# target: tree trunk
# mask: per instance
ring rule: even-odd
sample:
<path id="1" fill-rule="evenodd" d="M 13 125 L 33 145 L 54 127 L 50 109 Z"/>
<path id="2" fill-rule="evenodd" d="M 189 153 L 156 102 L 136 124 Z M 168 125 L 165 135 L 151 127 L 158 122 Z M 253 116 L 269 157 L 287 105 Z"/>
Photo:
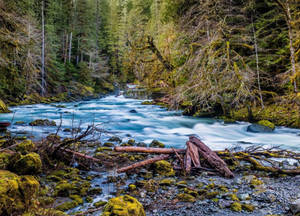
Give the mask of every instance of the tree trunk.
<path id="1" fill-rule="evenodd" d="M 45 4 L 44 0 L 42 2 L 41 10 L 42 20 L 42 51 L 41 62 L 42 66 L 41 71 L 42 78 L 42 82 L 41 84 L 42 90 L 41 92 L 42 96 L 45 96 L 45 84 L 46 86 L 45 79 L 45 19 L 44 14 Z"/>
<path id="2" fill-rule="evenodd" d="M 147 39 L 147 42 L 149 46 L 148 47 L 157 57 L 158 59 L 164 66 L 168 71 L 172 71 L 174 68 L 174 66 L 164 58 L 160 52 L 155 45 L 153 41 L 153 38 L 149 36 Z"/>
<path id="3" fill-rule="evenodd" d="M 297 85 L 296 63 L 295 58 L 295 50 L 293 44 L 293 35 L 291 22 L 292 20 L 292 16 L 291 16 L 289 0 L 287 0 L 286 5 L 287 23 L 288 27 L 289 39 L 290 48 L 291 62 L 292 71 L 294 79 L 294 92 L 296 93 L 298 92 Z"/>
<path id="4" fill-rule="evenodd" d="M 201 156 L 209 163 L 212 168 L 216 169 L 219 173 L 228 178 L 230 178 L 234 177 L 234 175 L 227 166 L 227 164 L 214 152 L 207 146 L 197 138 L 193 136 L 190 137 L 190 142 L 191 142 L 197 146 L 199 151 L 200 156 Z"/>
<path id="5" fill-rule="evenodd" d="M 72 31 L 70 34 L 69 50 L 69 55 L 68 60 L 70 64 L 71 62 L 72 48 Z"/>
<path id="6" fill-rule="evenodd" d="M 115 147 L 114 150 L 118 152 L 133 152 L 146 153 L 163 154 L 172 154 L 176 152 L 179 153 L 185 153 L 186 150 L 184 149 L 178 149 L 160 148 L 156 148 L 138 147 Z"/>

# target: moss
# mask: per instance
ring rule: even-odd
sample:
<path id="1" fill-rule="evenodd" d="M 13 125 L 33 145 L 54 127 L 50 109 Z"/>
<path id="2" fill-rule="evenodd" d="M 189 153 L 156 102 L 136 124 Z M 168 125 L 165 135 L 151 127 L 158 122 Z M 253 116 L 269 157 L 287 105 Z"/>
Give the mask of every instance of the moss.
<path id="1" fill-rule="evenodd" d="M 114 147 L 115 145 L 113 143 L 109 142 L 106 142 L 102 145 L 105 147 Z"/>
<path id="2" fill-rule="evenodd" d="M 32 122 L 28 124 L 31 126 L 56 126 L 56 125 L 55 121 L 51 121 L 47 119 L 39 119 L 35 120 Z"/>
<path id="3" fill-rule="evenodd" d="M 263 182 L 255 177 L 253 177 L 250 183 L 252 187 L 259 186 L 257 185 L 262 185 L 263 183 Z"/>
<path id="4" fill-rule="evenodd" d="M 164 144 L 156 140 L 153 140 L 150 145 L 150 147 L 159 148 L 163 148 L 166 146 Z"/>
<path id="5" fill-rule="evenodd" d="M 59 182 L 56 186 L 54 190 L 54 196 L 68 197 L 70 195 L 70 191 L 74 188 L 73 187 L 71 184 L 66 181 L 63 181 Z"/>
<path id="6" fill-rule="evenodd" d="M 21 153 L 22 154 L 26 154 L 33 151 L 35 147 L 35 144 L 30 140 L 25 140 L 23 141 L 17 145 L 16 150 L 17 151 Z"/>
<path id="7" fill-rule="evenodd" d="M 80 205 L 84 203 L 83 199 L 78 195 L 70 195 L 69 197 L 73 200 L 75 201 Z"/>
<path id="8" fill-rule="evenodd" d="M 148 171 L 146 172 L 142 174 L 141 173 L 141 177 L 145 179 L 149 179 L 153 178 L 153 173 L 150 171 Z"/>
<path id="9" fill-rule="evenodd" d="M 242 211 L 242 206 L 239 202 L 235 202 L 231 204 L 230 209 L 233 211 L 238 212 Z"/>
<path id="10" fill-rule="evenodd" d="M 74 208 L 78 206 L 79 205 L 76 201 L 72 200 L 72 201 L 65 202 L 62 204 L 56 207 L 56 209 L 62 211 L 66 211 Z"/>
<path id="11" fill-rule="evenodd" d="M 170 186 L 175 184 L 176 180 L 174 179 L 164 179 L 160 181 L 159 184 L 163 186 Z"/>
<path id="12" fill-rule="evenodd" d="M 163 161 L 159 161 L 155 163 L 154 164 L 155 169 L 154 169 L 157 174 L 164 176 L 173 176 L 175 175 L 175 171 L 174 171 L 172 166 L 168 161 L 162 160 Z"/>
<path id="13" fill-rule="evenodd" d="M 255 208 L 253 205 L 249 204 L 242 204 L 242 209 L 249 212 L 253 212 Z"/>
<path id="14" fill-rule="evenodd" d="M 39 188 L 39 182 L 32 176 L 19 176 L 13 173 L 4 170 L 0 170 L 0 215 L 11 215 L 19 212 L 23 212 L 29 207 L 33 205 L 33 200 L 37 195 Z"/>
<path id="15" fill-rule="evenodd" d="M 105 201 L 99 201 L 97 202 L 96 202 L 92 205 L 97 208 L 98 208 L 102 206 L 104 206 L 108 203 Z"/>
<path id="16" fill-rule="evenodd" d="M 216 187 L 215 183 L 210 183 L 212 184 L 209 184 L 204 188 L 209 189 L 214 189 Z"/>
<path id="17" fill-rule="evenodd" d="M 43 196 L 45 197 L 39 197 L 39 199 L 38 200 L 41 206 L 47 206 L 53 204 L 55 200 L 53 199 L 55 198 L 49 197 Z"/>
<path id="18" fill-rule="evenodd" d="M 11 112 L 3 101 L 0 99 L 0 113 L 10 113 Z"/>
<path id="19" fill-rule="evenodd" d="M 136 186 L 141 187 L 147 191 L 150 192 L 154 192 L 158 189 L 158 185 L 156 181 L 152 179 L 153 180 L 149 180 L 147 181 L 145 180 L 141 180 L 136 182 Z"/>
<path id="20" fill-rule="evenodd" d="M 114 136 L 108 139 L 110 140 L 107 141 L 111 142 L 115 142 L 120 143 L 122 142 L 122 139 L 116 136 Z"/>
<path id="21" fill-rule="evenodd" d="M 271 128 L 273 131 L 275 128 L 275 124 L 274 124 L 271 122 L 267 120 L 262 120 L 258 122 L 258 124 L 263 126 Z"/>
<path id="22" fill-rule="evenodd" d="M 219 190 L 225 193 L 228 193 L 229 191 L 227 187 L 225 186 L 219 186 Z"/>
<path id="23" fill-rule="evenodd" d="M 129 139 L 131 140 L 128 140 L 127 144 L 130 146 L 134 146 L 135 144 L 135 140 L 133 139 Z"/>
<path id="24" fill-rule="evenodd" d="M 40 157 L 37 153 L 28 153 L 30 154 L 22 155 L 16 154 L 12 159 L 10 165 L 11 168 L 12 166 L 12 170 L 16 172 L 18 174 L 24 175 L 29 174 L 36 174 L 40 173 L 42 167 L 42 163 Z"/>
<path id="25" fill-rule="evenodd" d="M 131 184 L 128 186 L 128 190 L 131 191 L 137 190 L 136 189 L 137 187 L 135 186 L 137 185 Z"/>
<path id="26" fill-rule="evenodd" d="M 89 196 L 86 197 L 86 202 L 89 203 L 93 202 L 93 198 Z"/>
<path id="27" fill-rule="evenodd" d="M 236 194 L 230 194 L 228 195 L 232 201 L 240 201 Z"/>
<path id="28" fill-rule="evenodd" d="M 9 165 L 11 156 L 11 154 L 3 152 L 2 154 L 0 151 L 0 169 L 7 169 Z"/>
<path id="29" fill-rule="evenodd" d="M 199 196 L 198 195 L 198 192 L 192 189 L 188 188 L 184 188 L 184 193 L 191 195 L 195 197 Z"/>
<path id="30" fill-rule="evenodd" d="M 97 148 L 96 152 L 110 151 L 112 151 L 112 148 L 108 147 L 100 147 L 98 148 Z"/>
<path id="31" fill-rule="evenodd" d="M 176 186 L 180 188 L 184 188 L 187 187 L 187 182 L 185 181 L 180 181 L 176 183 Z"/>
<path id="32" fill-rule="evenodd" d="M 115 215 L 122 216 L 144 216 L 146 215 L 143 208 L 142 204 L 138 202 L 135 198 L 131 197 L 132 196 L 124 195 L 126 196 L 122 196 L 111 199 L 108 202 L 105 206 L 103 211 L 102 216 L 111 216 Z"/>
<path id="33" fill-rule="evenodd" d="M 140 104 L 145 105 L 153 105 L 153 102 L 151 101 L 144 101 Z"/>
<path id="34" fill-rule="evenodd" d="M 210 192 L 207 192 L 205 196 L 207 199 L 211 199 L 214 198 L 220 194 L 218 191 L 214 191 Z"/>
<path id="35" fill-rule="evenodd" d="M 194 202 L 196 201 L 194 196 L 190 195 L 191 194 L 182 193 L 177 195 L 177 199 L 183 202 Z"/>
<path id="36" fill-rule="evenodd" d="M 94 187 L 96 188 L 91 188 L 88 192 L 89 195 L 98 195 L 102 194 L 102 188 L 98 187 Z"/>

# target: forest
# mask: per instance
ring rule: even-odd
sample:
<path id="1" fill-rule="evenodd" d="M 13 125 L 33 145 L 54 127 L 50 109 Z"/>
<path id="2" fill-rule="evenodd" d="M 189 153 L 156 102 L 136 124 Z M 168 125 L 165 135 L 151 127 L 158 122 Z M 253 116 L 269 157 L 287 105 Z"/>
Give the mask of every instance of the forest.
<path id="1" fill-rule="evenodd" d="M 300 0 L 0 0 L 0 215 L 50 215 L 115 215 L 126 216 L 165 215 L 237 215 L 300 215 L 300 154 Z M 288 194 L 282 195 L 273 188 L 280 188 Z"/>

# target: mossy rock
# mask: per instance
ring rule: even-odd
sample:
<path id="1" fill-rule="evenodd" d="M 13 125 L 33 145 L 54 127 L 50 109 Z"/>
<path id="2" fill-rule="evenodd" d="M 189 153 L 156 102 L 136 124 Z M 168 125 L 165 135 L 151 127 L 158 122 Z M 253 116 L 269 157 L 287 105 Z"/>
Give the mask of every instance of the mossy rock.
<path id="1" fill-rule="evenodd" d="M 88 194 L 91 195 L 98 195 L 102 194 L 102 190 L 103 192 L 102 188 L 98 187 L 94 187 L 96 188 L 90 188 L 92 189 L 88 190 Z"/>
<path id="2" fill-rule="evenodd" d="M 255 208 L 253 205 L 249 204 L 242 204 L 242 209 L 249 212 L 253 212 Z"/>
<path id="3" fill-rule="evenodd" d="M 234 201 L 240 201 L 236 194 L 230 194 L 228 195 L 231 200 Z"/>
<path id="4" fill-rule="evenodd" d="M 177 199 L 183 202 L 194 202 L 196 201 L 194 196 L 190 195 L 191 194 L 182 193 L 177 195 Z"/>
<path id="5" fill-rule="evenodd" d="M 25 140 L 23 141 L 17 145 L 16 150 L 17 151 L 21 153 L 21 154 L 25 154 L 31 152 L 35 149 L 35 144 L 30 140 Z"/>
<path id="6" fill-rule="evenodd" d="M 24 175 L 28 174 L 29 175 L 33 175 L 37 174 L 41 172 L 42 164 L 40 157 L 37 153 L 30 153 L 25 155 L 15 154 L 10 163 L 10 168 L 11 166 L 12 170 L 16 172 L 17 174 Z"/>
<path id="7" fill-rule="evenodd" d="M 65 202 L 62 204 L 56 207 L 56 209 L 62 211 L 66 211 L 74 208 L 78 206 L 80 204 L 78 203 L 74 200 Z"/>
<path id="8" fill-rule="evenodd" d="M 242 206 L 239 202 L 235 202 L 231 204 L 230 209 L 233 211 L 238 212 L 242 211 Z"/>
<path id="9" fill-rule="evenodd" d="M 80 205 L 84 203 L 84 202 L 82 198 L 80 197 L 82 196 L 76 195 L 70 195 L 69 197 L 73 200 L 77 202 L 79 206 Z"/>
<path id="10" fill-rule="evenodd" d="M 271 122 L 267 120 L 262 120 L 258 122 L 258 124 L 272 129 L 273 131 L 275 128 L 275 124 L 274 124 Z"/>
<path id="11" fill-rule="evenodd" d="M 22 213 L 29 207 L 34 204 L 33 200 L 36 198 L 39 188 L 39 182 L 32 176 L 19 176 L 11 172 L 4 170 L 0 170 L 0 215 L 10 215 L 18 213 Z"/>
<path id="12" fill-rule="evenodd" d="M 3 153 L 0 153 L 0 169 L 7 169 L 10 163 L 10 160 L 12 156 L 11 155 L 11 154 L 5 152 L 1 152 Z"/>
<path id="13" fill-rule="evenodd" d="M 144 101 L 140 104 L 145 105 L 153 105 L 153 102 L 151 101 Z"/>
<path id="14" fill-rule="evenodd" d="M 114 147 L 115 145 L 113 143 L 109 142 L 106 142 L 102 145 L 105 147 Z"/>
<path id="15" fill-rule="evenodd" d="M 137 185 L 131 184 L 128 186 L 128 190 L 131 191 L 135 191 L 137 187 L 135 186 Z"/>
<path id="16" fill-rule="evenodd" d="M 114 136 L 108 139 L 110 140 L 107 141 L 111 142 L 115 142 L 120 143 L 122 142 L 122 139 L 116 136 Z"/>
<path id="17" fill-rule="evenodd" d="M 172 166 L 168 161 L 162 160 L 163 161 L 159 161 L 155 163 L 154 164 L 154 169 L 155 173 L 156 173 L 160 175 L 169 177 L 170 176 L 174 176 L 175 174 L 175 172 Z"/>
<path id="18" fill-rule="evenodd" d="M 10 113 L 11 112 L 3 101 L 0 99 L 0 113 Z"/>
<path id="19" fill-rule="evenodd" d="M 99 201 L 97 202 L 96 202 L 92 205 L 97 208 L 98 208 L 102 206 L 104 206 L 108 203 L 105 201 Z"/>
<path id="20" fill-rule="evenodd" d="M 180 181 L 176 183 L 176 186 L 180 188 L 184 188 L 187 187 L 187 182 L 185 181 Z"/>
<path id="21" fill-rule="evenodd" d="M 110 147 L 100 147 L 96 149 L 96 152 L 101 152 L 108 151 L 112 151 L 112 148 Z"/>
<path id="22" fill-rule="evenodd" d="M 195 197 L 199 196 L 198 195 L 198 192 L 195 190 L 188 188 L 184 188 L 184 193 L 191 195 Z"/>
<path id="23" fill-rule="evenodd" d="M 122 196 L 111 199 L 108 202 L 105 206 L 103 211 L 102 216 L 146 216 L 144 209 L 141 203 L 140 203 L 134 198 L 128 195 L 124 195 L 126 196 Z"/>
<path id="24" fill-rule="evenodd" d="M 164 179 L 159 182 L 160 185 L 163 186 L 170 186 L 175 184 L 176 182 L 176 180 L 174 179 L 167 178 L 169 179 Z"/>
<path id="25" fill-rule="evenodd" d="M 136 142 L 135 141 L 134 139 L 130 139 L 130 141 L 129 139 L 127 143 L 128 145 L 129 146 L 134 146 Z"/>
<path id="26" fill-rule="evenodd" d="M 70 195 L 71 191 L 73 188 L 72 184 L 71 184 L 66 181 L 63 181 L 59 182 L 56 186 L 54 190 L 54 196 L 67 197 Z"/>
<path id="27" fill-rule="evenodd" d="M 158 148 L 163 148 L 166 146 L 164 144 L 156 140 L 153 140 L 149 146 L 151 147 Z"/>
<path id="28" fill-rule="evenodd" d="M 56 125 L 55 121 L 51 121 L 47 119 L 39 119 L 35 120 L 32 122 L 28 124 L 31 126 L 56 126 Z"/>

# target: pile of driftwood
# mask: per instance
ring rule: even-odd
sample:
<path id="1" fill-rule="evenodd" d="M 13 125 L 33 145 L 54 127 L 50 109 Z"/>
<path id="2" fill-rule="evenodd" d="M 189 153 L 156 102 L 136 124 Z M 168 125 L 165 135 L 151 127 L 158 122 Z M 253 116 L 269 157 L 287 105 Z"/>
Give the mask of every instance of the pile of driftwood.
<path id="1" fill-rule="evenodd" d="M 177 158 L 177 161 L 180 166 L 174 166 L 175 169 L 181 169 L 187 174 L 191 173 L 191 171 L 205 171 L 209 173 L 219 174 L 228 178 L 233 178 L 234 176 L 233 172 L 228 168 L 228 164 L 232 166 L 232 162 L 237 167 L 241 167 L 242 161 L 252 165 L 250 169 L 277 174 L 300 175 L 300 166 L 292 166 L 292 168 L 282 168 L 276 159 L 294 159 L 299 165 L 300 163 L 300 154 L 295 152 L 271 148 L 272 149 L 264 149 L 259 146 L 253 146 L 243 151 L 233 152 L 228 150 L 220 151 L 213 151 L 199 139 L 192 135 L 186 143 L 186 149 L 163 148 L 131 147 L 123 147 L 119 146 L 114 148 L 115 152 L 139 153 L 150 154 L 158 154 L 158 155 L 143 161 L 121 168 L 117 169 L 118 173 L 126 172 L 141 167 L 163 160 L 173 157 Z M 120 167 L 121 161 L 112 157 L 112 159 L 104 158 L 96 158 L 86 154 L 79 152 L 78 148 L 74 148 L 73 144 L 78 142 L 95 132 L 96 128 L 90 125 L 83 133 L 72 139 L 62 140 L 56 139 L 54 135 L 52 140 L 47 139 L 47 144 L 43 143 L 42 144 L 40 149 L 45 155 L 68 160 L 75 160 L 83 167 L 89 168 L 90 170 L 93 164 L 101 164 L 113 168 Z"/>
<path id="2" fill-rule="evenodd" d="M 207 146 L 199 139 L 193 136 L 192 135 L 186 143 L 187 149 L 173 149 L 155 148 L 133 147 L 115 147 L 115 151 L 120 152 L 136 152 L 143 153 L 162 154 L 162 155 L 149 159 L 134 164 L 117 170 L 118 173 L 125 172 L 143 166 L 162 160 L 168 159 L 170 155 L 175 154 L 179 160 L 181 165 L 181 169 L 182 169 L 187 173 L 191 172 L 192 168 L 205 170 L 210 169 L 214 169 L 223 176 L 230 178 L 234 177 L 234 175 L 228 167 L 226 163 L 213 151 Z M 205 163 L 201 164 L 201 159 L 204 159 Z"/>

